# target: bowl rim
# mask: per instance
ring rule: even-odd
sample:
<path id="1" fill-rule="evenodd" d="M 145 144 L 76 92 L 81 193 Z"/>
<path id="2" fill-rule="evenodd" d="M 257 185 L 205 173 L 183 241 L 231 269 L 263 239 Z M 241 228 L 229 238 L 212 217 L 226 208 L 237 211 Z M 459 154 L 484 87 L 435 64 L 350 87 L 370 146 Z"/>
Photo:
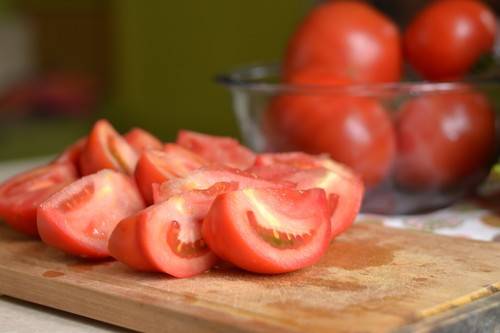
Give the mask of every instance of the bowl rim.
<path id="1" fill-rule="evenodd" d="M 311 93 L 318 94 L 345 94 L 368 95 L 377 95 L 391 93 L 421 94 L 426 93 L 457 92 L 470 90 L 471 86 L 500 86 L 500 81 L 498 77 L 475 77 L 460 81 L 443 81 L 439 82 L 421 81 L 403 81 L 387 83 L 363 84 L 336 85 L 320 84 L 300 84 L 260 82 L 256 81 L 271 77 L 279 73 L 281 67 L 278 62 L 272 62 L 270 63 L 257 63 L 241 66 L 227 72 L 216 75 L 215 80 L 218 83 L 232 90 L 243 90 L 266 93 L 296 93 L 307 94 Z"/>

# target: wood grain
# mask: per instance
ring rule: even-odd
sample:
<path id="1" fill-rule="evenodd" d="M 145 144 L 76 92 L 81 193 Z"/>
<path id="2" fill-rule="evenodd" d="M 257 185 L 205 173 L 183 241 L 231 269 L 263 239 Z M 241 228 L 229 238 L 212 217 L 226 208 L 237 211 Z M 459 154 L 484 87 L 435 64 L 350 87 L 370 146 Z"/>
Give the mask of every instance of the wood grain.
<path id="1" fill-rule="evenodd" d="M 424 317 L 444 314 L 454 307 L 459 308 L 477 298 L 482 299 L 497 292 L 496 285 L 500 280 L 500 244 L 456 239 L 422 233 L 385 228 L 380 226 L 364 224 L 354 226 L 350 231 L 333 242 L 326 256 L 315 266 L 295 273 L 273 276 L 264 276 L 247 273 L 224 264 L 198 277 L 187 279 L 175 279 L 161 274 L 137 273 L 114 261 L 86 262 L 64 254 L 35 240 L 27 239 L 0 225 L 0 293 L 140 331 L 205 332 L 389 332 L 425 321 Z"/>

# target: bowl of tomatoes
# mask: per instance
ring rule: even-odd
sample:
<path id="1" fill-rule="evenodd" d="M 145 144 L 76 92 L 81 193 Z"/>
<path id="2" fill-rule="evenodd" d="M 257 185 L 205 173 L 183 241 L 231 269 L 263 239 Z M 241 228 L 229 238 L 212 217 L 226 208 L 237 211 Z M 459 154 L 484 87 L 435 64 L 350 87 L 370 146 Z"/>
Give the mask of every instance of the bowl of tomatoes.
<path id="1" fill-rule="evenodd" d="M 404 29 L 397 26 L 390 19 L 366 3 L 351 1 L 328 1 L 313 9 L 291 37 L 282 63 L 247 66 L 219 76 L 217 81 L 230 89 L 235 113 L 245 142 L 255 150 L 268 152 L 301 151 L 313 154 L 326 154 L 354 170 L 363 180 L 366 190 L 363 208 L 365 212 L 388 214 L 408 214 L 424 212 L 447 206 L 474 192 L 487 176 L 498 155 L 499 142 L 498 121 L 500 82 L 495 75 L 494 44 L 496 25 L 494 13 L 480 1 L 466 0 L 432 2 L 414 17 Z"/>

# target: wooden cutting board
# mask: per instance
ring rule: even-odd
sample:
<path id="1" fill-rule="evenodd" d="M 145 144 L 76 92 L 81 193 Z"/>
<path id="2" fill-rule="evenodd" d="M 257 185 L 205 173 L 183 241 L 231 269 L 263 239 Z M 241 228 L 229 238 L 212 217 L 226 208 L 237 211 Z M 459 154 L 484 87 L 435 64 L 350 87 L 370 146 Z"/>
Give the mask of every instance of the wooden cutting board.
<path id="1" fill-rule="evenodd" d="M 197 277 L 186 279 L 176 279 L 160 274 L 134 272 L 118 262 L 86 262 L 64 254 L 37 241 L 26 238 L 0 225 L 0 293 L 140 331 L 198 332 L 297 332 L 378 332 L 424 330 L 447 321 L 453 323 L 464 318 L 463 313 L 490 314 L 500 317 L 500 244 L 449 238 L 422 233 L 392 229 L 370 224 L 358 224 L 334 242 L 326 255 L 318 265 L 295 273 L 273 276 L 254 275 L 228 266 L 221 266 Z M 497 325 L 496 319 L 487 321 L 488 325 Z"/>

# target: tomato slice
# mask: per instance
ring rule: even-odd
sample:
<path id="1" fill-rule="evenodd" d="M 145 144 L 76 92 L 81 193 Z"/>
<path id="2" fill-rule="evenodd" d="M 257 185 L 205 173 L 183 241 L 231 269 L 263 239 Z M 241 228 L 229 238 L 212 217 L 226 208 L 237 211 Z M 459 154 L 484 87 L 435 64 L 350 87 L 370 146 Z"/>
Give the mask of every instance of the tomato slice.
<path id="1" fill-rule="evenodd" d="M 259 273 L 281 273 L 293 271 L 313 264 L 318 261 L 328 248 L 330 237 L 329 209 L 324 190 L 318 189 L 302 191 L 291 189 L 247 189 L 234 191 L 219 195 L 213 203 L 203 223 L 202 231 L 203 237 L 209 246 L 214 252 L 240 268 Z"/>
<path id="2" fill-rule="evenodd" d="M 135 178 L 139 188 L 146 202 L 149 204 L 153 203 L 153 198 L 152 185 L 156 183 L 160 184 L 172 178 L 185 176 L 190 172 L 207 164 L 205 160 L 199 156 L 175 144 L 167 144 L 163 151 L 153 150 L 147 151 L 142 154 L 137 164 L 135 172 Z"/>
<path id="3" fill-rule="evenodd" d="M 39 204 L 63 187 L 74 181 L 78 178 L 77 171 L 71 163 L 59 163 L 36 168 L 22 173 L 12 177 L 0 185 L 0 217 L 15 229 L 23 233 L 34 236 L 38 234 L 36 219 L 36 211 Z"/>
<path id="4" fill-rule="evenodd" d="M 84 137 L 79 139 L 74 143 L 68 147 L 55 159 L 53 163 L 70 163 L 74 165 L 78 170 L 79 166 L 79 162 L 81 154 L 86 144 L 87 139 L 88 138 Z"/>
<path id="5" fill-rule="evenodd" d="M 111 169 L 125 173 L 129 175 L 133 173 L 138 159 L 137 153 L 133 149 L 116 131 L 107 120 L 98 120 L 95 124 L 89 136 L 80 158 L 80 170 L 83 175 L 88 175 L 103 169 Z"/>
<path id="6" fill-rule="evenodd" d="M 215 136 L 198 133 L 184 130 L 178 132 L 177 142 L 178 144 L 200 155 L 208 161 L 225 165 L 234 168 L 245 169 L 251 166 L 255 159 L 255 154 L 250 150 L 242 145 L 236 140 L 232 138 Z"/>
<path id="7" fill-rule="evenodd" d="M 143 129 L 139 128 L 133 128 L 123 136 L 124 138 L 131 147 L 139 154 L 145 151 L 153 149 L 161 150 L 163 145 L 161 141 L 153 135 L 147 131 Z"/>
<path id="8" fill-rule="evenodd" d="M 211 204 L 217 195 L 235 189 L 231 184 L 218 184 L 206 191 L 192 191 L 171 197 L 166 201 L 153 205 L 131 217 L 124 220 L 116 227 L 111 236 L 109 243 L 109 249 L 113 257 L 133 268 L 142 270 L 163 272 L 179 278 L 192 276 L 204 272 L 215 264 L 217 258 L 205 243 L 201 236 L 201 224 L 209 209 Z"/>
<path id="9" fill-rule="evenodd" d="M 37 222 L 40 236 L 45 243 L 72 254 L 92 258 L 100 258 L 109 256 L 107 244 L 110 234 L 119 221 L 144 208 L 144 203 L 133 181 L 127 176 L 112 170 L 104 170 L 82 178 L 59 191 L 39 206 L 37 214 Z"/>
<path id="10" fill-rule="evenodd" d="M 175 178 L 160 185 L 154 192 L 154 201 L 155 203 L 167 200 L 171 197 L 188 191 L 197 190 L 205 190 L 210 188 L 217 183 L 228 183 L 235 184 L 236 188 L 244 188 L 248 187 L 259 188 L 286 188 L 294 187 L 294 184 L 287 182 L 264 180 L 251 173 L 232 168 L 220 166 L 207 166 L 194 171 L 181 178 Z"/>
<path id="11" fill-rule="evenodd" d="M 336 237 L 347 229 L 353 224 L 360 209 L 364 193 L 364 188 L 362 180 L 347 167 L 330 159 L 324 155 L 314 156 L 298 152 L 290 153 L 263 154 L 258 156 L 254 167 L 248 170 L 265 179 L 291 182 L 297 185 L 297 189 L 321 188 L 326 191 L 332 212 L 331 223 L 332 238 Z"/>

